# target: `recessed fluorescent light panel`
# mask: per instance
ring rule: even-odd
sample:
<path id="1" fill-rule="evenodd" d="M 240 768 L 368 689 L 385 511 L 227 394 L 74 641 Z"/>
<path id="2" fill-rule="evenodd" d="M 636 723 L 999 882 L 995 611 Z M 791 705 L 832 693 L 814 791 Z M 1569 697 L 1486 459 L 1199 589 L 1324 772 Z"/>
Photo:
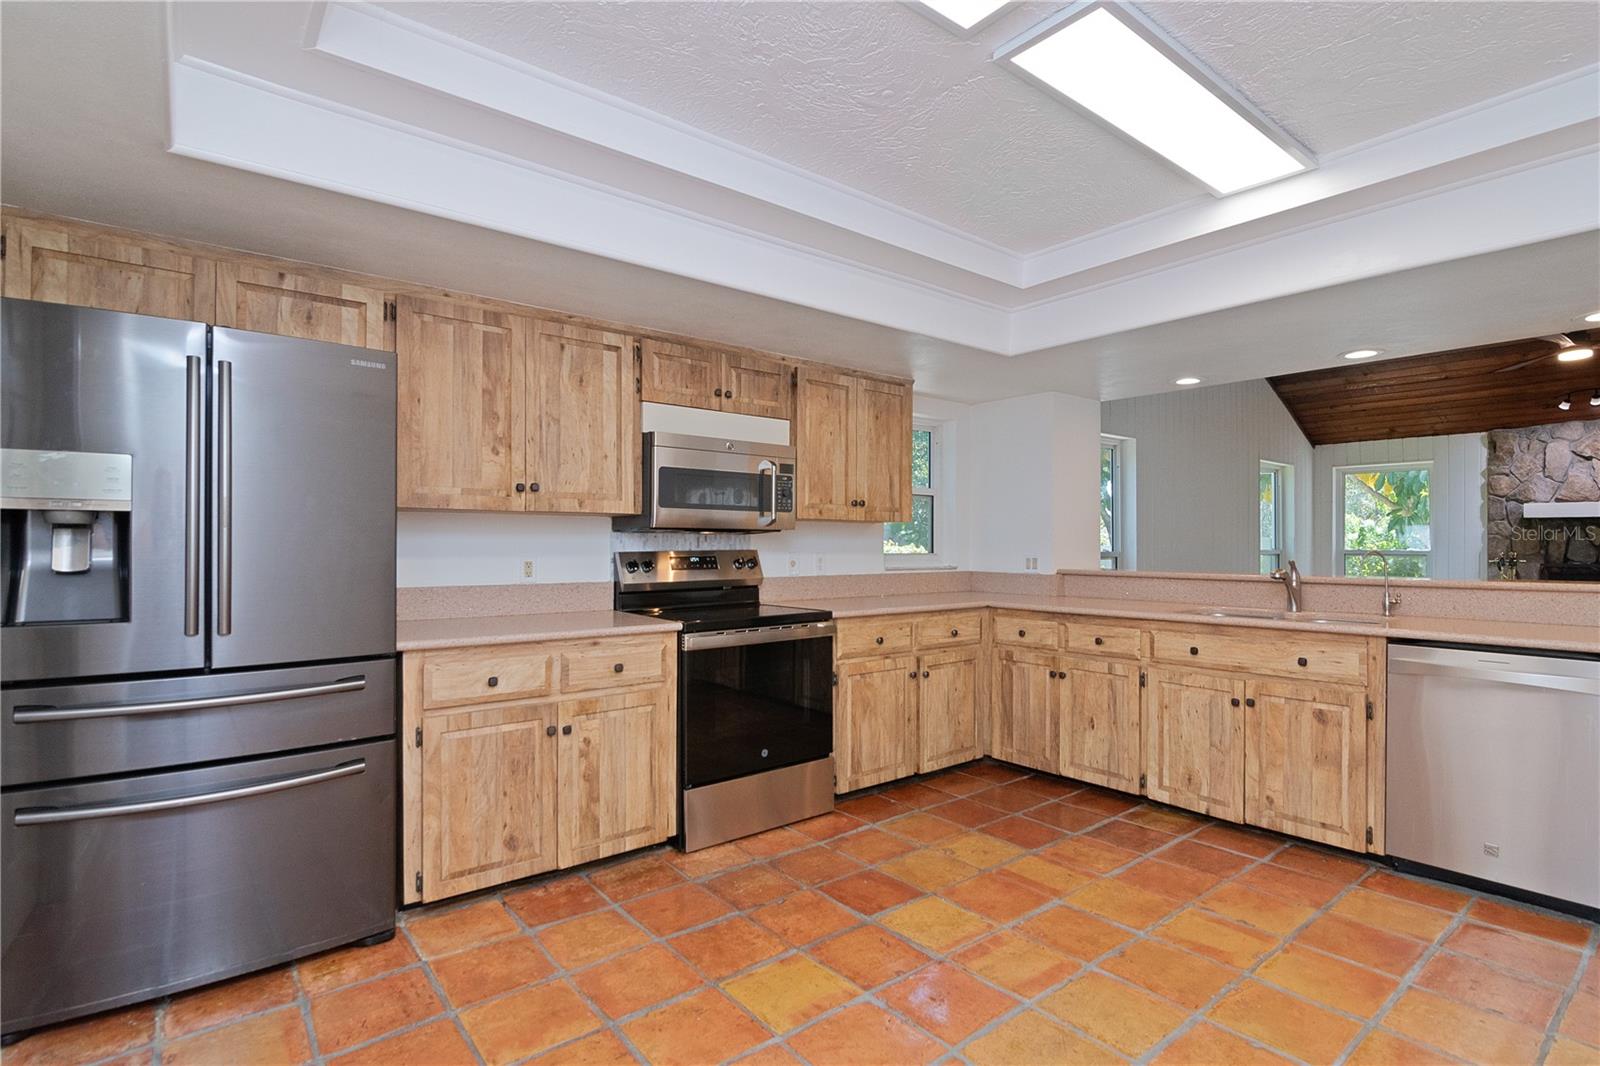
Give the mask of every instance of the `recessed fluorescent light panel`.
<path id="1" fill-rule="evenodd" d="M 937 20 L 948 24 L 959 31 L 971 31 L 988 20 L 1006 6 L 1007 0 L 922 0 L 916 6 L 937 16 Z"/>
<path id="2" fill-rule="evenodd" d="M 1310 165 L 1309 156 L 1155 26 L 1126 5 L 1097 3 L 1069 10 L 998 50 L 996 59 L 1006 59 L 1025 74 L 1166 159 L 1206 185 L 1215 195 L 1227 195 L 1300 172 Z"/>

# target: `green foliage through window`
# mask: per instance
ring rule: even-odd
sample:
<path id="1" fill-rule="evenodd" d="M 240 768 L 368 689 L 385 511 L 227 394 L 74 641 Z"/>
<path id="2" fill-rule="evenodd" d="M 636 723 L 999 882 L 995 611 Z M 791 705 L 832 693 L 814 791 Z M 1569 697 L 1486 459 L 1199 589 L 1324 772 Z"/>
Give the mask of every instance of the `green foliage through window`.
<path id="1" fill-rule="evenodd" d="M 913 496 L 913 521 L 900 523 L 885 523 L 884 552 L 888 554 L 931 554 L 934 550 L 933 529 L 934 497 L 919 494 Z"/>
<path id="2" fill-rule="evenodd" d="M 1428 577 L 1431 546 L 1431 467 L 1417 466 L 1344 471 L 1341 483 L 1343 518 L 1342 544 L 1345 576 L 1381 576 L 1385 565 L 1378 558 L 1359 554 L 1366 551 L 1380 552 L 1386 559 L 1391 577 Z"/>

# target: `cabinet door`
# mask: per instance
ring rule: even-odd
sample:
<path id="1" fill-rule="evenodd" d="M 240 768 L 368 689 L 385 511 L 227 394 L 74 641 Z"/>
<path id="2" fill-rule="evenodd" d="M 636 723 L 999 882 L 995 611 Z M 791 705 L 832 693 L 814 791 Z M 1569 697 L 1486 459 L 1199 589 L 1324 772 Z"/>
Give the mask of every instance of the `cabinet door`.
<path id="1" fill-rule="evenodd" d="M 35 220 L 8 215 L 5 220 L 4 295 L 10 297 L 195 321 L 211 322 L 215 308 L 215 261 L 177 245 L 110 232 L 96 227 Z"/>
<path id="2" fill-rule="evenodd" d="M 778 360 L 759 356 L 730 353 L 725 355 L 720 410 L 790 420 L 793 412 L 792 369 Z"/>
<path id="3" fill-rule="evenodd" d="M 1140 707 L 1137 664 L 1081 658 L 1065 658 L 1061 665 L 1062 700 L 1061 773 L 1073 778 L 1128 792 L 1138 792 L 1141 761 Z"/>
<path id="4" fill-rule="evenodd" d="M 387 313 L 387 293 L 369 286 L 350 283 L 331 273 L 292 272 L 272 264 L 225 260 L 218 263 L 216 325 L 389 351 L 394 350 L 394 325 Z"/>
<path id="5" fill-rule="evenodd" d="M 539 873 L 557 866 L 556 705 L 521 703 L 438 714 L 423 718 L 421 756 L 423 901 L 433 900 Z"/>
<path id="6" fill-rule="evenodd" d="M 1244 765 L 1243 704 L 1246 683 L 1238 678 L 1172 669 L 1148 669 L 1142 717 L 1147 795 L 1153 799 L 1232 821 L 1243 821 Z"/>
<path id="7" fill-rule="evenodd" d="M 917 772 L 926 773 L 976 758 L 981 754 L 978 736 L 978 710 L 981 705 L 982 672 L 979 647 L 968 647 L 959 650 L 926 654 L 920 657 L 918 732 L 920 750 Z"/>
<path id="8" fill-rule="evenodd" d="M 1292 682 L 1250 682 L 1245 705 L 1245 820 L 1255 825 L 1357 851 L 1366 850 L 1367 737 L 1364 690 Z"/>
<path id="9" fill-rule="evenodd" d="M 641 473 L 640 407 L 634 384 L 634 365 L 631 339 L 621 334 L 554 322 L 540 322 L 528 363 L 525 417 L 528 435 L 526 470 L 527 510 L 601 514 L 637 514 Z"/>
<path id="10" fill-rule="evenodd" d="M 718 408 L 723 382 L 723 356 L 720 352 L 688 345 L 646 338 L 641 341 L 641 388 L 643 401 L 714 409 Z"/>
<path id="11" fill-rule="evenodd" d="M 1055 656 L 1007 649 L 999 652 L 996 658 L 993 692 L 990 753 L 997 759 L 1052 772 L 1059 772 L 1059 705 L 1060 693 Z"/>
<path id="12" fill-rule="evenodd" d="M 668 688 L 658 687 L 590 699 L 565 700 L 560 703 L 559 760 L 560 866 L 567 867 L 659 842 L 672 834 L 675 786 L 675 730 Z"/>
<path id="13" fill-rule="evenodd" d="M 910 390 L 907 385 L 863 378 L 856 381 L 855 392 L 854 453 L 856 496 L 864 502 L 858 509 L 862 520 L 874 522 L 909 521 L 912 517 L 911 466 L 911 438 L 912 420 Z"/>
<path id="14" fill-rule="evenodd" d="M 849 520 L 862 518 L 863 511 L 855 506 L 852 439 L 853 379 L 848 376 L 803 366 L 798 372 L 794 429 L 797 470 L 797 517 L 801 519 Z"/>
<path id="15" fill-rule="evenodd" d="M 399 507 L 481 510 L 523 510 L 525 494 L 516 491 L 525 466 L 521 395 L 531 321 L 518 316 L 436 301 L 401 298 L 398 314 L 398 503 Z"/>
<path id="16" fill-rule="evenodd" d="M 918 665 L 915 656 L 906 655 L 841 664 L 835 712 L 835 740 L 836 792 L 843 793 L 916 773 L 918 753 L 916 732 Z"/>

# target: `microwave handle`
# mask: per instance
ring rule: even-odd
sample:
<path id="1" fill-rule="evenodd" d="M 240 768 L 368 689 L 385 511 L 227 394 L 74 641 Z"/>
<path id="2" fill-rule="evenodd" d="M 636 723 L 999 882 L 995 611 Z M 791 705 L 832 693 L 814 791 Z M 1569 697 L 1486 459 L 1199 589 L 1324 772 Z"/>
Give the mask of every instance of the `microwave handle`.
<path id="1" fill-rule="evenodd" d="M 762 459 L 757 467 L 758 476 L 764 472 L 769 478 L 769 484 L 770 490 L 768 498 L 770 505 L 770 513 L 764 509 L 760 512 L 758 519 L 758 525 L 767 526 L 777 522 L 777 502 L 776 498 L 777 484 L 777 464 L 771 460 Z"/>

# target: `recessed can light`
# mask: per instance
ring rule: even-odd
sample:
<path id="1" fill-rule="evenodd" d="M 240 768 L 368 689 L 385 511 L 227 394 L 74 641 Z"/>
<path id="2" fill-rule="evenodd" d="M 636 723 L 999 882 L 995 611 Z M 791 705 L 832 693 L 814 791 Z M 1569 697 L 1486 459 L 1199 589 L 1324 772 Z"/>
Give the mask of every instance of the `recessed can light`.
<path id="1" fill-rule="evenodd" d="M 1592 358 L 1594 354 L 1594 349 L 1587 347 L 1573 347 L 1561 349 L 1557 354 L 1558 362 L 1578 362 Z"/>
<path id="2" fill-rule="evenodd" d="M 1200 383 L 1201 379 L 1197 377 L 1188 376 L 1175 379 L 1174 384 L 1182 386 L 1192 386 Z"/>
<path id="3" fill-rule="evenodd" d="M 1584 316 L 1584 321 L 1590 323 L 1600 323 L 1600 311 L 1595 312 Z"/>
<path id="4" fill-rule="evenodd" d="M 1341 358 L 1348 360 L 1360 360 L 1370 358 L 1381 354 L 1381 350 L 1373 349 L 1358 349 L 1341 353 Z"/>

